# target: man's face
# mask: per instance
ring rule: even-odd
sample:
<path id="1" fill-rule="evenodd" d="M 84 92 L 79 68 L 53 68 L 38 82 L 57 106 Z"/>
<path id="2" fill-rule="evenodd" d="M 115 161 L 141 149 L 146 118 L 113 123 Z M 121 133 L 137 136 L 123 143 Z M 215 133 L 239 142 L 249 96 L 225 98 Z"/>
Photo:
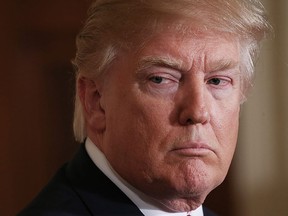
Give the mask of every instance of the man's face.
<path id="1" fill-rule="evenodd" d="M 198 207 L 204 200 L 207 194 L 222 182 L 228 170 L 236 146 L 241 95 L 241 75 L 239 69 L 239 47 L 238 40 L 230 36 L 222 35 L 209 36 L 204 34 L 191 36 L 179 36 L 168 32 L 156 36 L 142 49 L 136 54 L 131 52 L 122 52 L 109 69 L 101 93 L 101 105 L 105 113 L 105 128 L 102 141 L 98 146 L 104 153 L 114 169 L 127 181 L 136 188 L 155 198 L 172 211 L 186 211 Z"/>

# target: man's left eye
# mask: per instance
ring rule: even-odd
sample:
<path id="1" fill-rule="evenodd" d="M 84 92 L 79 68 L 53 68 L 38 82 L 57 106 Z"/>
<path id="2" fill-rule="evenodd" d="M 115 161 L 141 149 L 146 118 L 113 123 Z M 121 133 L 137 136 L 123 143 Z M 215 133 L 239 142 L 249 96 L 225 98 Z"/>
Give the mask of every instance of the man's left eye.
<path id="1" fill-rule="evenodd" d="M 226 79 L 218 78 L 212 78 L 208 80 L 207 83 L 210 84 L 214 85 L 219 86 L 219 85 L 224 86 L 230 83 L 230 81 Z"/>
<path id="2" fill-rule="evenodd" d="M 150 80 L 151 81 L 155 83 L 159 84 L 163 82 L 163 77 L 159 76 L 154 76 L 149 78 Z"/>

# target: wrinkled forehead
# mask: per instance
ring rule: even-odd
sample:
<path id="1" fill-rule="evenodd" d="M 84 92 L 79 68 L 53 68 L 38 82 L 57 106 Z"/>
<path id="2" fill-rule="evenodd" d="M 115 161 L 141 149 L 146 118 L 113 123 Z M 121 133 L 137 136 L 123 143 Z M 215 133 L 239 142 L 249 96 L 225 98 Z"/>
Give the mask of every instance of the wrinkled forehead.
<path id="1" fill-rule="evenodd" d="M 130 37 L 127 35 L 130 39 L 131 37 L 130 44 L 132 46 L 127 46 L 137 51 L 147 49 L 147 46 L 161 47 L 169 49 L 184 49 L 186 48 L 180 45 L 189 40 L 190 42 L 195 44 L 194 48 L 199 50 L 199 52 L 205 48 L 210 47 L 211 52 L 214 46 L 216 53 L 216 47 L 219 48 L 226 46 L 228 44 L 237 48 L 245 44 L 246 38 L 244 38 L 238 34 L 221 29 L 213 28 L 205 28 L 198 23 L 191 22 L 192 19 L 186 18 L 173 19 L 175 20 L 166 19 L 160 20 L 153 26 L 148 26 L 139 31 L 134 31 L 134 36 Z"/>
<path id="2" fill-rule="evenodd" d="M 141 48 L 146 46 L 149 42 L 157 40 L 160 41 L 162 37 L 168 36 L 172 36 L 176 42 L 189 38 L 191 38 L 195 41 L 212 41 L 217 38 L 224 39 L 220 42 L 229 41 L 239 45 L 240 41 L 242 46 L 247 40 L 247 35 L 239 32 L 231 26 L 232 27 L 225 26 L 220 23 L 216 23 L 213 21 L 211 21 L 212 17 L 206 16 L 201 18 L 201 16 L 196 14 L 195 16 L 189 16 L 174 14 L 174 16 L 169 16 L 165 15 L 156 15 L 146 19 L 142 20 L 132 19 L 134 23 L 127 28 L 126 30 L 122 31 L 122 40 L 118 40 L 125 43 L 125 46 L 127 42 L 128 47 L 137 48 Z"/>
<path id="3" fill-rule="evenodd" d="M 176 68 L 183 71 L 189 70 L 195 62 L 202 62 L 203 66 L 207 70 L 218 70 L 219 68 L 230 67 L 239 67 L 241 50 L 240 49 L 239 38 L 235 35 L 219 32 L 185 32 L 187 33 L 173 31 L 170 29 L 165 31 L 159 32 L 151 37 L 142 48 L 137 51 L 139 67 L 145 67 L 150 64 L 162 64 L 169 65 L 173 68 Z"/>

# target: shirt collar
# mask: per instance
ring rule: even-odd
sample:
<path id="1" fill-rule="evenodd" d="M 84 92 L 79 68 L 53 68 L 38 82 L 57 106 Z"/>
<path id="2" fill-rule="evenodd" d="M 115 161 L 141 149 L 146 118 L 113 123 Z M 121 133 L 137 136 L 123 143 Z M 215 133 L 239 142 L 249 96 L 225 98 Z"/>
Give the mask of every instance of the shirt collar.
<path id="1" fill-rule="evenodd" d="M 89 138 L 87 138 L 85 144 L 86 149 L 89 156 L 94 163 L 113 183 L 119 187 L 119 189 L 129 197 L 145 216 L 187 216 L 187 212 L 174 213 L 166 212 L 162 210 L 155 204 L 153 204 L 153 201 L 148 197 L 125 181 L 112 167 L 109 163 L 105 156 Z M 188 213 L 193 216 L 203 216 L 203 210 L 201 205 L 200 207 L 193 211 Z"/>

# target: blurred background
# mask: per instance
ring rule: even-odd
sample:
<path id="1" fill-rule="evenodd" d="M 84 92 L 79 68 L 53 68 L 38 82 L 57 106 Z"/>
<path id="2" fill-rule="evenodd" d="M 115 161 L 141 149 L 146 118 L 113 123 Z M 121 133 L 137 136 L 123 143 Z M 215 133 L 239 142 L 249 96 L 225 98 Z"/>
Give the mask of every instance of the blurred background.
<path id="1" fill-rule="evenodd" d="M 0 92 L 0 216 L 13 216 L 28 203 L 41 189 L 49 180 L 60 166 L 72 157 L 79 145 L 73 140 L 72 126 L 74 83 L 73 70 L 70 62 L 75 53 L 75 37 L 85 19 L 86 11 L 92 0 L 1 0 L 0 5 L 0 63 L 1 67 Z M 208 196 L 206 205 L 223 216 L 288 216 L 288 83 L 288 8 L 288 1 L 282 0 L 263 0 L 275 30 L 275 38 L 264 43 L 258 66 L 255 86 L 241 112 L 241 124 L 239 140 L 236 154 L 227 178 L 223 184 Z"/>

